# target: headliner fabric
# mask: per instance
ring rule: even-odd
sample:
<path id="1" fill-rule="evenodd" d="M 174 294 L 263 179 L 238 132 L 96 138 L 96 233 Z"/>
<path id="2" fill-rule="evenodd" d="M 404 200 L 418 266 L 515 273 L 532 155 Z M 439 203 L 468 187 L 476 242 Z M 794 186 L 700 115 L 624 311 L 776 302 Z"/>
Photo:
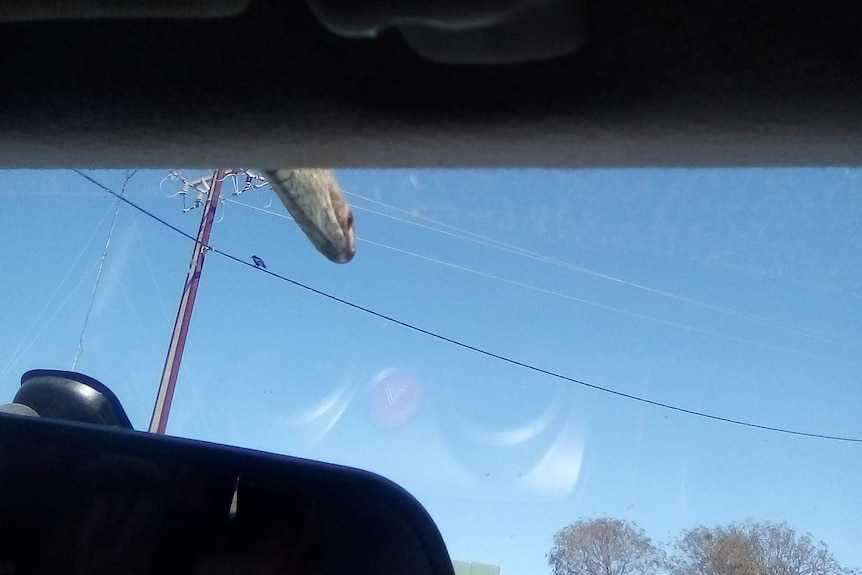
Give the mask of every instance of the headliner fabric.
<path id="1" fill-rule="evenodd" d="M 859 165 L 862 161 L 862 63 L 861 4 L 837 0 L 814 3 L 798 0 L 732 0 L 694 5 L 684 0 L 612 0 L 594 3 L 588 10 L 588 40 L 576 54 L 538 63 L 500 66 L 443 65 L 424 61 L 392 30 L 376 40 L 349 40 L 327 33 L 302 1 L 258 1 L 239 17 L 210 20 L 57 21 L 3 23 L 0 38 L 0 167 L 210 167 L 214 166 L 285 167 L 509 166 L 570 167 Z"/>

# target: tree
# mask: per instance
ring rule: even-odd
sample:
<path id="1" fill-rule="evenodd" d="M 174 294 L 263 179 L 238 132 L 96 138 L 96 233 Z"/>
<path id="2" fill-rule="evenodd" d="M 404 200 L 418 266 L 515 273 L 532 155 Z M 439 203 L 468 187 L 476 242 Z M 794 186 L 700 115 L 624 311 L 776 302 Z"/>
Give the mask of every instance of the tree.
<path id="1" fill-rule="evenodd" d="M 676 545 L 676 554 L 672 562 L 674 575 L 855 575 L 856 571 L 841 566 L 823 542 L 815 542 L 809 534 L 800 534 L 784 523 L 757 522 L 708 528 L 700 526 L 683 533 Z"/>
<path id="2" fill-rule="evenodd" d="M 733 525 L 728 527 L 716 527 L 711 529 L 701 526 L 683 533 L 676 545 L 677 555 L 672 562 L 674 575 L 758 575 L 757 550 L 753 542 L 741 527 Z"/>
<path id="3" fill-rule="evenodd" d="M 553 547 L 548 556 L 548 564 L 552 567 L 554 575 L 654 575 L 664 563 L 664 554 L 656 548 L 648 537 L 634 523 L 608 518 L 582 520 L 565 527 L 555 534 Z"/>

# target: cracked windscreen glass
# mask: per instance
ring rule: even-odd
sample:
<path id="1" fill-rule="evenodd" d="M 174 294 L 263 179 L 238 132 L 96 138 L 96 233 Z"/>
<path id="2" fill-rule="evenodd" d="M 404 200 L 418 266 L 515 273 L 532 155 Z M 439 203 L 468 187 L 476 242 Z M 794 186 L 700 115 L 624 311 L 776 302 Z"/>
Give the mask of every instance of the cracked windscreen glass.
<path id="1" fill-rule="evenodd" d="M 394 480 L 416 496 L 438 524 L 460 575 L 644 575 L 838 575 L 862 566 L 862 392 L 862 171 L 835 169 L 561 170 L 335 170 L 333 174 L 355 223 L 355 255 L 343 244 L 322 248 L 257 171 L 222 170 L 192 307 L 181 307 L 195 245 L 213 190 L 213 170 L 6 171 L 0 180 L 0 302 L 0 396 L 10 402 L 25 371 L 38 368 L 75 370 L 101 380 L 117 394 L 137 430 L 150 428 L 176 325 L 188 323 L 169 413 L 162 410 L 165 433 L 360 467 Z M 347 230 L 344 211 L 327 234 Z"/>

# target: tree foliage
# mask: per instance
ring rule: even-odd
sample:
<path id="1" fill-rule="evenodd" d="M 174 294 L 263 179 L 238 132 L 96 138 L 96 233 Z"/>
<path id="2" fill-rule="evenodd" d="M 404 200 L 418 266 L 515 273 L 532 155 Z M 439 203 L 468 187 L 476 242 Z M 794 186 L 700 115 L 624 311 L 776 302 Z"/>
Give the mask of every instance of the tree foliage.
<path id="1" fill-rule="evenodd" d="M 809 534 L 800 534 L 784 523 L 757 522 L 708 528 L 700 526 L 683 533 L 677 543 L 672 565 L 673 575 L 854 575 L 856 571 L 842 567 L 822 541 L 814 541 Z"/>
<path id="2" fill-rule="evenodd" d="M 582 520 L 568 526 L 556 533 L 552 550 L 548 555 L 548 563 L 552 567 L 554 575 L 654 575 L 664 564 L 664 556 L 644 533 L 632 523 L 610 518 Z"/>

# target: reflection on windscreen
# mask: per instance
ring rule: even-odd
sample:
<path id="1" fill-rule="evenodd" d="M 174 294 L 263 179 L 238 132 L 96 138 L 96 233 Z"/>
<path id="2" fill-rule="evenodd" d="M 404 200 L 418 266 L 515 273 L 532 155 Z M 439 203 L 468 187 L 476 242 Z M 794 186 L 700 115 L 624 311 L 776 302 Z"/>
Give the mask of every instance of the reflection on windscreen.
<path id="1" fill-rule="evenodd" d="M 460 569 L 498 569 L 508 575 L 599 575 L 599 563 L 572 559 L 595 541 L 623 541 L 642 552 L 608 570 L 616 575 L 663 571 L 689 575 L 785 574 L 774 549 L 792 548 L 818 558 L 816 575 L 831 575 L 862 564 L 862 497 L 858 473 L 862 434 L 862 329 L 862 203 L 858 169 L 549 171 L 335 170 L 356 222 L 356 257 L 338 266 L 321 256 L 267 187 L 224 181 L 168 425 L 168 433 L 353 465 L 389 476 L 415 494 L 435 518 Z M 0 229 L 6 230 L 0 256 L 6 279 L 0 287 L 6 315 L 0 327 L 0 389 L 9 399 L 27 368 L 75 368 L 108 384 L 122 400 L 136 428 L 148 426 L 194 243 L 169 226 L 195 237 L 201 220 L 194 181 L 210 178 L 212 172 L 184 170 L 178 180 L 165 171 L 138 171 L 127 182 L 123 196 L 145 211 L 118 204 L 116 198 L 73 172 L 4 172 L 0 193 Z M 127 172 L 86 172 L 104 186 L 119 193 Z"/>

